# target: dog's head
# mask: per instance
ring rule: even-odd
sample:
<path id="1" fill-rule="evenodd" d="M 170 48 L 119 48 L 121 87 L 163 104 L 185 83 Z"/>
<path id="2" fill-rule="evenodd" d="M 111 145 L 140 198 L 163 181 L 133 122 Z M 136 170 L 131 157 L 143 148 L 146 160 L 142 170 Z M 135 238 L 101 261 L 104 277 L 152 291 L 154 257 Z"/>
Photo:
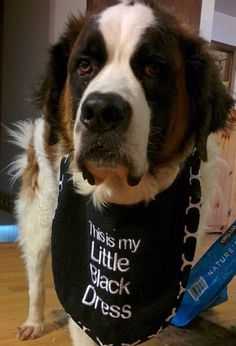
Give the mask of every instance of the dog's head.
<path id="1" fill-rule="evenodd" d="M 196 145 L 203 160 L 207 160 L 206 144 L 208 135 L 226 127 L 229 122 L 229 112 L 233 105 L 233 101 L 220 81 L 212 58 L 204 41 L 194 35 L 177 19 L 165 10 L 143 2 L 128 1 L 110 7 L 95 15 L 83 20 L 71 19 L 66 31 L 57 44 L 52 47 L 50 65 L 47 77 L 41 90 L 45 111 L 45 116 L 50 124 L 51 132 L 49 139 L 50 145 L 63 138 L 66 143 L 72 144 L 77 165 L 91 184 L 100 184 L 109 175 L 114 173 L 126 179 L 129 185 L 136 185 L 147 174 L 152 175 L 163 165 L 186 152 L 191 146 Z"/>

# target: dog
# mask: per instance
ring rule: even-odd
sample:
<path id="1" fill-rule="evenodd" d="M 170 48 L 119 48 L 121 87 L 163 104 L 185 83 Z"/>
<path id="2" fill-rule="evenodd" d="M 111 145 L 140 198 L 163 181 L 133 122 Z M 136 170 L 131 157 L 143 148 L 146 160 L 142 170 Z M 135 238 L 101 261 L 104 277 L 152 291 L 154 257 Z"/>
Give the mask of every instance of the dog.
<path id="1" fill-rule="evenodd" d="M 84 17 L 70 19 L 64 32 L 56 44 L 51 47 L 48 66 L 36 99 L 42 110 L 42 117 L 34 121 L 25 121 L 17 124 L 17 129 L 11 133 L 24 152 L 13 164 L 11 171 L 21 178 L 21 186 L 16 204 L 16 212 L 21 232 L 19 242 L 22 249 L 29 280 L 29 311 L 27 320 L 18 329 L 18 336 L 21 340 L 39 337 L 43 329 L 44 292 L 43 281 L 44 268 L 50 248 L 52 223 L 57 209 L 61 159 L 69 160 L 69 185 L 72 181 L 77 194 L 89 200 L 101 214 L 110 205 L 134 206 L 141 203 L 146 205 L 173 186 L 180 175 L 190 155 L 196 150 L 201 161 L 202 191 L 202 209 L 199 230 L 203 231 L 209 209 L 209 204 L 216 168 L 216 146 L 212 138 L 216 132 L 230 128 L 232 121 L 230 115 L 234 102 L 220 81 L 216 67 L 206 42 L 195 34 L 171 13 L 149 1 L 130 1 L 113 4 L 95 14 Z M 69 323 L 74 346 L 90 346 L 103 343 L 99 338 L 92 340 L 83 332 L 89 330 L 83 325 L 81 329 L 71 318 Z M 112 238 L 94 227 L 96 235 L 112 246 Z M 123 318 L 128 319 L 131 313 L 127 306 L 123 310 Z M 115 265 L 125 272 L 125 260 Z M 122 345 L 115 338 L 111 345 Z M 121 288 L 128 293 L 129 285 Z M 102 306 L 104 314 L 107 307 L 105 302 Z M 117 312 L 108 310 L 114 316 Z M 137 344 L 144 341 L 140 340 L 132 344 Z M 179 201 L 173 201 L 176 206 Z"/>

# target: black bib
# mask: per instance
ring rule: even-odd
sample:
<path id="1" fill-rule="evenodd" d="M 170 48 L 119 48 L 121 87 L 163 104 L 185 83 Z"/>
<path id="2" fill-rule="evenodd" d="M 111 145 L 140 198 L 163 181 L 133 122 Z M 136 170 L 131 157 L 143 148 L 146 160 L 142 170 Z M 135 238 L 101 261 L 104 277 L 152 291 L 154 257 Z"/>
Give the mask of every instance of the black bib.
<path id="1" fill-rule="evenodd" d="M 55 286 L 59 299 L 65 310 L 80 327 L 99 345 L 119 346 L 132 345 L 137 345 L 156 336 L 170 321 L 181 301 L 185 289 L 195 250 L 201 203 L 200 173 L 199 175 L 200 160 L 195 150 L 188 160 L 173 184 L 148 204 L 141 203 L 131 206 L 116 205 L 112 204 L 100 210 L 94 208 L 91 198 L 80 195 L 74 191 L 72 179 L 67 172 L 68 157 L 62 160 L 62 166 L 59 198 L 52 229 L 52 260 Z"/>

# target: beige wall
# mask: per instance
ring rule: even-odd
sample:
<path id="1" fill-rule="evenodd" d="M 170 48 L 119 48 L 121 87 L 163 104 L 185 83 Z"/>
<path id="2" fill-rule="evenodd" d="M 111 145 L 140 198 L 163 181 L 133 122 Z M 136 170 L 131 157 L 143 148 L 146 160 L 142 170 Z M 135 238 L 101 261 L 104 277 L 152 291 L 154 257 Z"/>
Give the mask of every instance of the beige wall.
<path id="1" fill-rule="evenodd" d="M 76 16 L 80 14 L 84 14 L 86 10 L 86 6 L 87 2 L 86 0 L 51 0 L 50 3 L 50 19 L 49 38 L 50 42 L 55 42 L 55 41 L 58 37 L 58 35 L 62 32 L 66 22 L 67 22 L 67 19 L 71 14 Z"/>
<path id="2" fill-rule="evenodd" d="M 4 0 L 4 26 L 3 49 L 3 65 L 1 122 L 6 126 L 11 126 L 12 122 L 28 118 L 40 116 L 40 110 L 35 110 L 31 105 L 29 100 L 32 96 L 33 87 L 44 69 L 45 64 L 47 60 L 49 44 L 54 42 L 63 28 L 65 24 L 67 16 L 72 13 L 76 15 L 80 12 L 85 12 L 86 4 L 86 0 Z M 6 131 L 2 130 L 2 141 L 0 147 L 0 190 L 6 191 L 10 191 L 9 178 L 2 170 L 8 165 L 19 152 L 17 148 L 7 142 L 8 138 Z M 9 221 L 8 215 L 0 211 L 0 224 Z M 17 191 L 17 184 L 13 187 L 13 191 Z"/>
<path id="3" fill-rule="evenodd" d="M 34 83 L 43 68 L 44 63 L 46 59 L 48 44 L 49 16 L 48 18 L 49 4 L 48 0 L 4 0 L 4 7 L 3 42 L 3 62 L 1 122 L 6 126 L 11 126 L 11 123 L 21 119 L 37 115 L 37 113 L 33 108 L 28 101 L 31 97 Z M 7 142 L 8 138 L 5 130 L 2 127 L 2 142 L 0 146 L 0 189 L 6 191 L 10 191 L 9 178 L 2 171 L 12 160 L 18 151 L 15 147 Z M 4 213 L 0 213 L 0 223 L 4 223 L 6 216 Z"/>

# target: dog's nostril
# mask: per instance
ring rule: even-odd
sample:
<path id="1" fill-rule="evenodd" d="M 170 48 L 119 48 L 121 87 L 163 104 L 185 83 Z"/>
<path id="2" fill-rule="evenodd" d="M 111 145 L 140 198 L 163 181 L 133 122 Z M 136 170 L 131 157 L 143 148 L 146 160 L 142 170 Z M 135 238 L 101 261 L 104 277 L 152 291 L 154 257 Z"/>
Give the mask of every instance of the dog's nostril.
<path id="1" fill-rule="evenodd" d="M 88 130 L 93 131 L 108 131 L 113 129 L 117 127 L 124 127 L 128 122 L 131 113 L 129 104 L 118 95 L 110 93 L 104 94 L 97 93 L 93 93 L 88 96 L 83 103 L 81 110 L 81 116 L 80 120 Z"/>
<path id="2" fill-rule="evenodd" d="M 95 119 L 95 116 L 94 111 L 92 105 L 89 104 L 91 103 L 86 102 L 88 103 L 84 103 L 82 107 L 81 117 L 80 119 L 83 124 L 87 127 L 93 126 L 92 125 Z"/>
<path id="3" fill-rule="evenodd" d="M 114 123 L 113 124 L 117 123 L 122 120 L 123 116 L 123 113 L 121 108 L 117 106 L 113 105 L 115 106 L 111 106 L 105 107 L 101 113 L 101 118 L 105 123 L 110 124 Z"/>

